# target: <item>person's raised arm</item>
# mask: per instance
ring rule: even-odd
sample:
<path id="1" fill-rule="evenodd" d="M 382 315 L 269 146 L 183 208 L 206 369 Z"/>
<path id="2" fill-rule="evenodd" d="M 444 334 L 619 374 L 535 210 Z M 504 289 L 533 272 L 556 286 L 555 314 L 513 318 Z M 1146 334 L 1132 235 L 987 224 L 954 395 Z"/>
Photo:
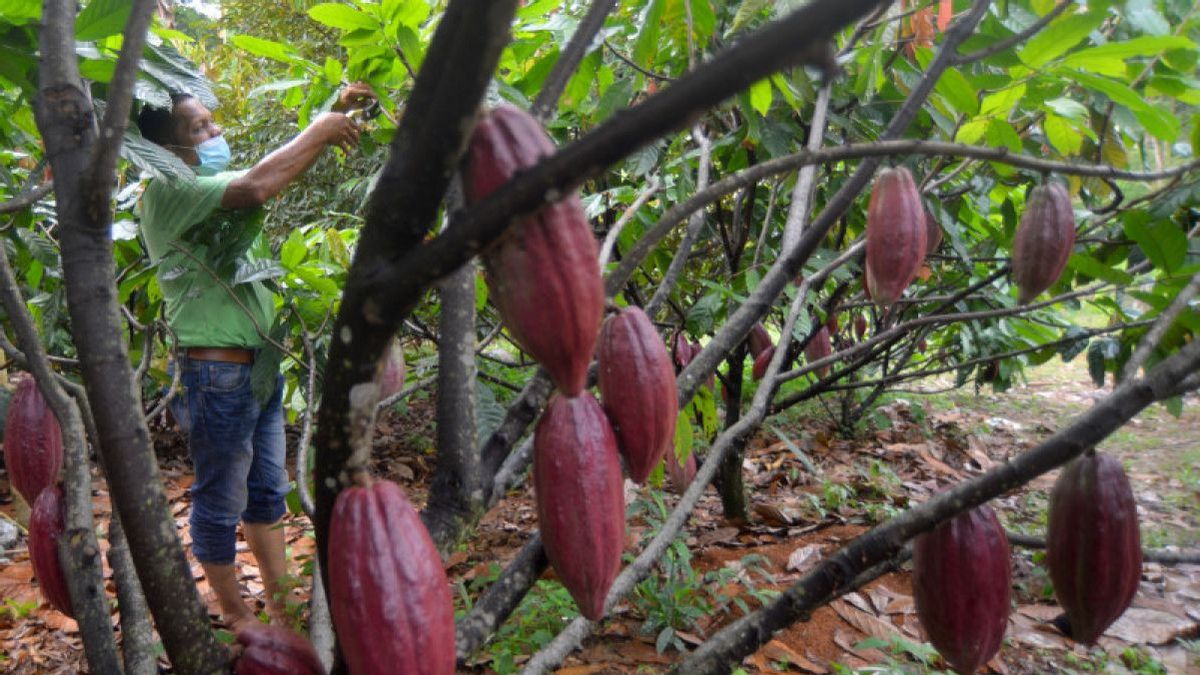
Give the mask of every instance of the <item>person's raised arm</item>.
<path id="1" fill-rule="evenodd" d="M 348 152 L 358 145 L 359 129 L 354 121 L 342 113 L 330 112 L 318 116 L 311 125 L 286 144 L 265 156 L 244 175 L 230 182 L 222 197 L 221 206 L 225 208 L 251 208 L 260 206 L 311 167 L 326 146 L 335 144 Z"/>

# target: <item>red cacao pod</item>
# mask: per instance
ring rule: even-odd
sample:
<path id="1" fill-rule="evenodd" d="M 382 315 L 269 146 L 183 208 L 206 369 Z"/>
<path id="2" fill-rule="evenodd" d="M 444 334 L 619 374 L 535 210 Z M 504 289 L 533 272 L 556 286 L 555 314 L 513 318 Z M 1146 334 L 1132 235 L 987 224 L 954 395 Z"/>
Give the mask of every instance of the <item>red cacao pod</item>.
<path id="1" fill-rule="evenodd" d="M 251 622 L 237 636 L 237 641 L 243 648 L 234 668 L 235 675 L 325 675 L 325 670 L 318 656 L 310 643 L 294 631 L 257 622 Z"/>
<path id="2" fill-rule="evenodd" d="M 666 470 L 670 488 L 675 494 L 682 494 L 694 479 L 697 471 L 697 463 L 694 451 L 690 452 L 686 461 L 681 463 L 673 449 L 665 454 Z"/>
<path id="3" fill-rule="evenodd" d="M 753 365 L 752 374 L 753 380 L 760 380 L 764 377 L 770 362 L 774 355 L 775 351 L 775 346 L 771 345 L 761 352 L 755 359 Z"/>
<path id="4" fill-rule="evenodd" d="M 33 569 L 45 598 L 54 608 L 69 616 L 73 616 L 73 610 L 67 582 L 60 563 L 58 542 L 65 529 L 65 505 L 63 489 L 58 485 L 46 486 L 33 502 L 28 529 L 28 546 Z"/>
<path id="5" fill-rule="evenodd" d="M 1005 533 L 993 511 L 984 505 L 962 513 L 915 540 L 913 550 L 913 593 L 919 619 L 931 642 L 958 673 L 973 673 L 995 656 L 1001 646 L 1010 610 L 1011 575 L 1009 549 Z"/>
<path id="6" fill-rule="evenodd" d="M 29 504 L 33 503 L 44 489 L 56 480 L 63 464 L 63 446 L 59 422 L 44 399 L 34 378 L 30 375 L 19 382 L 11 399 L 5 421 L 4 438 L 4 457 L 11 483 Z"/>
<path id="7" fill-rule="evenodd" d="M 534 447 L 534 480 L 540 530 L 546 554 L 557 575 L 574 599 L 583 616 L 594 621 L 603 616 L 605 598 L 620 568 L 625 528 L 625 508 L 620 463 L 615 436 L 600 404 L 586 391 L 573 398 L 556 395 L 552 397 L 535 430 Z"/>
<path id="8" fill-rule="evenodd" d="M 609 317 L 601 329 L 598 359 L 598 382 L 604 408 L 618 441 L 618 448 L 628 464 L 631 479 L 642 485 L 673 443 L 678 410 L 678 398 L 674 370 L 666 348 L 650 320 L 641 308 L 632 305 Z"/>
<path id="9" fill-rule="evenodd" d="M 1142 556 L 1136 505 L 1130 484 L 1119 461 L 1111 456 L 1095 454 L 1078 458 L 1062 470 L 1050 496 L 1047 535 L 1047 564 L 1057 599 L 1067 614 L 1074 640 L 1091 645 L 1127 609 L 1137 591 L 1141 574 Z"/>
<path id="10" fill-rule="evenodd" d="M 688 365 L 696 353 L 693 349 L 692 345 L 682 331 L 676 333 L 673 342 L 673 360 L 676 367 L 681 370 Z"/>
<path id="11" fill-rule="evenodd" d="M 756 322 L 748 336 L 750 353 L 753 358 L 757 358 L 762 352 L 773 345 L 774 343 L 765 327 L 761 322 Z"/>
<path id="12" fill-rule="evenodd" d="M 926 256 L 930 255 L 939 247 L 943 240 L 943 233 L 940 225 L 927 207 L 923 207 L 924 216 L 927 230 L 927 235 Z"/>
<path id="13" fill-rule="evenodd" d="M 1014 238 L 1012 262 L 1013 280 L 1019 290 L 1019 304 L 1026 304 L 1055 283 L 1061 275 L 1071 254 L 1076 234 L 1074 215 L 1069 195 L 1064 186 L 1058 183 L 1049 183 L 1035 187 L 1031 190 Z"/>
<path id="14" fill-rule="evenodd" d="M 827 326 L 822 326 L 816 333 L 806 346 L 805 351 L 806 358 L 810 363 L 828 357 L 833 353 L 831 337 Z M 822 377 L 826 376 L 830 370 L 830 365 L 825 365 L 820 367 L 817 371 L 818 375 Z"/>
<path id="15" fill-rule="evenodd" d="M 854 324 L 854 330 L 856 337 L 859 341 L 863 340 L 867 330 L 867 321 L 864 315 L 859 314 L 855 317 Z"/>
<path id="16" fill-rule="evenodd" d="M 598 248 L 577 193 L 572 193 L 530 215 L 521 218 L 492 250 L 483 256 L 491 297 L 512 337 L 542 365 L 562 392 L 572 397 L 584 388 L 596 338 L 603 317 L 604 289 L 597 258 Z M 482 199 L 522 169 L 527 168 L 554 151 L 554 145 L 534 117 L 514 106 L 504 104 L 488 113 L 478 124 L 469 144 L 465 191 L 472 203 Z"/>
<path id="17" fill-rule="evenodd" d="M 869 202 L 867 224 L 867 279 L 870 297 L 882 307 L 887 307 L 896 301 L 916 276 L 926 254 L 927 232 L 924 211 L 917 188 L 909 171 L 904 167 L 882 171 L 876 180 Z"/>
<path id="18" fill-rule="evenodd" d="M 393 342 L 389 347 L 381 360 L 381 364 L 376 376 L 376 381 L 380 389 L 379 399 L 386 399 L 403 389 L 406 377 L 406 365 L 402 349 L 399 343 Z"/>
<path id="19" fill-rule="evenodd" d="M 380 479 L 369 485 L 349 487 L 338 495 L 331 518 L 329 553 L 329 593 L 331 610 L 343 654 L 353 675 L 381 675 L 387 673 L 411 673 L 415 675 L 454 674 L 456 662 L 455 628 L 452 598 L 440 557 L 422 521 L 397 484 Z"/>

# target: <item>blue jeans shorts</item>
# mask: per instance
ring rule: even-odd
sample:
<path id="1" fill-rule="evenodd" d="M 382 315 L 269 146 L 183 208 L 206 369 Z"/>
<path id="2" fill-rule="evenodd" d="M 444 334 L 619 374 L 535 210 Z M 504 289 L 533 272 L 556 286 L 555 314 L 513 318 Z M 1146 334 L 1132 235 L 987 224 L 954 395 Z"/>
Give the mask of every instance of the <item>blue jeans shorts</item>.
<path id="1" fill-rule="evenodd" d="M 183 358 L 179 360 L 183 392 L 172 401 L 172 413 L 187 435 L 196 478 L 191 489 L 192 506 L 189 520 L 193 555 L 201 563 L 232 564 L 235 558 L 236 530 L 239 520 L 249 523 L 275 523 L 285 514 L 289 482 L 285 463 L 286 449 L 282 403 L 283 377 L 279 376 L 275 392 L 265 407 L 260 406 L 253 395 L 250 374 L 252 365 Z"/>

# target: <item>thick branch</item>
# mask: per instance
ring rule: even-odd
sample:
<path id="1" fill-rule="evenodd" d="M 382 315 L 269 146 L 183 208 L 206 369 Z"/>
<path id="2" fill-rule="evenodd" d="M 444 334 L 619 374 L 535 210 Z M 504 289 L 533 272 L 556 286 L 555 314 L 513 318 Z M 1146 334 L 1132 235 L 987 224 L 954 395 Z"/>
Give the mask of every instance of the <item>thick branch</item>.
<path id="1" fill-rule="evenodd" d="M 53 181 L 46 181 L 32 189 L 22 193 L 4 202 L 0 203 L 0 215 L 16 212 L 31 206 L 50 194 L 53 189 Z"/>
<path id="2" fill-rule="evenodd" d="M 717 673 L 756 650 L 774 634 L 827 602 L 857 573 L 893 556 L 909 540 L 961 512 L 988 501 L 1061 465 L 1095 446 L 1149 405 L 1167 396 L 1172 384 L 1200 368 L 1200 343 L 1192 343 L 1157 367 L 1144 379 L 1128 383 L 1103 400 L 1069 426 L 1034 448 L 903 513 L 859 537 L 820 564 L 769 605 L 721 630 L 671 671 L 685 673 Z"/>

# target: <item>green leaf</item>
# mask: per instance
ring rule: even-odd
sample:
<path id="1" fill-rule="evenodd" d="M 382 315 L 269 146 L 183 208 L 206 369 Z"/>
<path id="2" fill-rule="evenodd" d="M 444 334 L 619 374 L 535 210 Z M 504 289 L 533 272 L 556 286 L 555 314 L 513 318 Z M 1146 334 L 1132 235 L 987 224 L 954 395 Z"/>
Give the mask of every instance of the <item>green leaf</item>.
<path id="1" fill-rule="evenodd" d="M 1105 264 L 1098 260 L 1084 253 L 1078 253 L 1071 256 L 1068 262 L 1068 267 L 1084 275 L 1119 285 L 1127 285 L 1132 282 L 1132 277 L 1124 271 Z"/>
<path id="2" fill-rule="evenodd" d="M 300 229 L 293 229 L 287 238 L 281 246 L 279 256 L 281 264 L 288 269 L 294 269 L 304 258 L 307 252 L 304 232 Z"/>
<path id="3" fill-rule="evenodd" d="M 996 147 L 1004 147 L 1014 153 L 1019 153 L 1022 148 L 1022 141 L 1012 125 L 1000 118 L 993 118 L 989 124 L 986 135 L 989 145 Z"/>
<path id="4" fill-rule="evenodd" d="M 985 97 L 980 106 L 980 115 L 998 114 L 1006 117 L 1017 105 L 1025 95 L 1027 88 L 1023 83 L 996 92 Z"/>
<path id="5" fill-rule="evenodd" d="M 772 101 L 773 95 L 769 79 L 763 79 L 751 85 L 749 92 L 750 101 L 752 108 L 762 116 L 766 116 L 769 111 Z"/>
<path id="6" fill-rule="evenodd" d="M 1070 78 L 1087 87 L 1100 92 L 1115 102 L 1128 108 L 1151 134 L 1163 140 L 1174 141 L 1179 135 L 1180 121 L 1168 111 L 1160 109 L 1147 103 L 1143 96 L 1124 84 L 1102 76 L 1078 70 L 1063 72 L 1064 77 Z"/>
<path id="7" fill-rule="evenodd" d="M 976 144 L 982 139 L 987 131 L 990 121 L 987 117 L 983 119 L 976 119 L 969 122 L 960 127 L 955 137 L 956 142 L 968 144 Z"/>
<path id="8" fill-rule="evenodd" d="M 662 16 L 664 9 L 665 0 L 650 0 L 638 21 L 641 29 L 636 40 L 632 56 L 633 60 L 640 65 L 646 67 L 653 67 L 655 63 L 655 58 L 660 47 L 659 40 Z"/>
<path id="9" fill-rule="evenodd" d="M 246 95 L 247 98 L 252 98 L 265 93 L 281 91 L 287 90 L 307 84 L 309 80 L 305 78 L 293 78 L 268 82 L 251 89 Z"/>
<path id="10" fill-rule="evenodd" d="M 1077 122 L 1082 122 L 1088 118 L 1088 110 L 1085 106 L 1070 98 L 1063 97 L 1046 101 L 1044 105 L 1047 109 L 1052 110 L 1060 116 L 1067 119 Z"/>
<path id="11" fill-rule="evenodd" d="M 772 5 L 772 0 L 744 0 L 740 5 L 735 15 L 730 29 L 728 34 L 733 34 L 742 30 L 764 10 Z"/>
<path id="12" fill-rule="evenodd" d="M 1033 68 L 1038 68 L 1064 53 L 1085 38 L 1102 23 L 1106 16 L 1106 12 L 1101 7 L 1084 14 L 1075 14 L 1055 21 L 1028 41 L 1018 54 L 1022 62 Z"/>
<path id="13" fill-rule="evenodd" d="M 1047 138 L 1059 153 L 1065 156 L 1077 155 L 1082 147 L 1082 135 L 1064 119 L 1056 115 L 1047 113 L 1043 122 L 1042 126 Z"/>
<path id="14" fill-rule="evenodd" d="M 675 458 L 682 464 L 691 455 L 694 441 L 693 430 L 690 419 L 686 409 L 680 411 L 676 425 L 674 437 L 674 446 Z"/>
<path id="15" fill-rule="evenodd" d="M 1192 130 L 1190 136 L 1190 142 L 1193 155 L 1200 155 L 1200 114 L 1193 115 L 1191 120 Z"/>
<path id="16" fill-rule="evenodd" d="M 1187 254 L 1188 244 L 1186 235 L 1180 227 L 1170 220 L 1150 221 L 1132 217 L 1125 220 L 1124 227 L 1125 234 L 1135 241 L 1155 267 L 1166 272 L 1172 272 L 1183 264 Z"/>
<path id="17" fill-rule="evenodd" d="M 1143 36 L 1124 41 L 1110 43 L 1080 50 L 1069 55 L 1063 61 L 1063 65 L 1071 68 L 1095 58 L 1110 59 L 1108 58 L 1125 59 L 1140 57 L 1155 56 L 1166 51 L 1176 49 L 1194 50 L 1198 47 L 1193 41 L 1181 36 Z"/>
<path id="18" fill-rule="evenodd" d="M 118 34 L 122 32 L 131 12 L 133 3 L 126 0 L 92 0 L 77 17 L 75 29 L 76 39 L 83 41 L 92 41 Z"/>
<path id="19" fill-rule="evenodd" d="M 5 0 L 0 5 L 0 20 L 11 25 L 17 26 L 37 22 L 41 17 L 42 4 L 40 0 Z"/>
<path id="20" fill-rule="evenodd" d="M 344 72 L 341 62 L 331 57 L 326 57 L 323 72 L 327 81 L 332 85 L 336 87 L 341 85 Z"/>
<path id="21" fill-rule="evenodd" d="M 954 68 L 948 68 L 936 84 L 936 91 L 946 98 L 947 102 L 958 111 L 968 115 L 976 115 L 979 111 L 979 103 L 976 90 L 959 70 Z"/>
<path id="22" fill-rule="evenodd" d="M 293 47 L 279 42 L 247 35 L 236 35 L 229 39 L 234 45 L 251 54 L 290 64 L 308 63 L 298 55 Z"/>
<path id="23" fill-rule="evenodd" d="M 1171 28 L 1169 23 L 1157 9 L 1153 0 L 1127 0 L 1124 15 L 1132 26 L 1140 32 L 1162 37 L 1170 32 Z"/>
<path id="24" fill-rule="evenodd" d="M 1089 374 L 1097 388 L 1103 387 L 1105 382 L 1106 372 L 1106 361 L 1104 351 L 1103 341 L 1099 340 L 1092 342 L 1089 346 L 1087 353 L 1087 361 Z"/>
<path id="25" fill-rule="evenodd" d="M 1178 420 L 1182 415 L 1183 411 L 1183 398 L 1178 396 L 1167 399 L 1162 402 L 1167 411 Z"/>
<path id="26" fill-rule="evenodd" d="M 337 3 L 322 3 L 309 8 L 308 15 L 314 20 L 325 25 L 347 31 L 358 29 L 367 29 L 376 30 L 382 27 L 377 19 L 349 5 Z"/>

